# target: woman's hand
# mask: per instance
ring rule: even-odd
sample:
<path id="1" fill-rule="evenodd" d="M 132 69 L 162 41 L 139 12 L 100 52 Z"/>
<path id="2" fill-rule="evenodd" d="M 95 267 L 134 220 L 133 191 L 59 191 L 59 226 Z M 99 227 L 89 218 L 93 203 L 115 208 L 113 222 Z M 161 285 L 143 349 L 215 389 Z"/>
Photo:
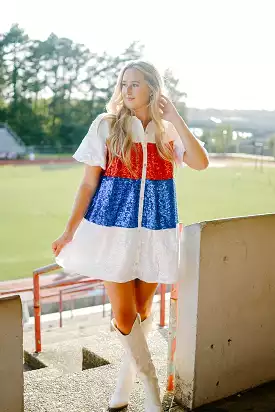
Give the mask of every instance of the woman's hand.
<path id="1" fill-rule="evenodd" d="M 72 241 L 73 237 L 73 233 L 69 232 L 64 232 L 61 236 L 52 243 L 52 250 L 55 256 L 58 256 L 60 252 L 66 244 Z"/>
<path id="2" fill-rule="evenodd" d="M 176 108 L 169 98 L 163 95 L 161 95 L 159 103 L 160 110 L 162 119 L 166 120 L 172 123 L 180 116 Z"/>

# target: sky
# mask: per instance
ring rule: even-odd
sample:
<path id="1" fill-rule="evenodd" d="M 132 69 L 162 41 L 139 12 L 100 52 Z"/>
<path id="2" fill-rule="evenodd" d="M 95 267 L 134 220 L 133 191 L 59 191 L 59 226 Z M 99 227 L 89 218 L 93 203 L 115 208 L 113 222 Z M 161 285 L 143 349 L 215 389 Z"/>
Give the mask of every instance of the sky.
<path id="1" fill-rule="evenodd" d="M 61 37 L 67 37 L 88 46 L 92 52 L 101 53 L 105 51 L 118 56 L 134 39 L 145 46 L 144 58 L 157 66 L 162 74 L 169 67 L 180 81 L 179 88 L 188 94 L 186 102 L 188 107 L 227 109 L 258 109 L 275 110 L 275 73 L 274 26 L 275 0 L 140 0 L 136 1 L 122 0 L 80 0 L 69 2 L 69 0 L 48 0 L 42 3 L 35 0 L 10 0 L 5 3 L 5 10 L 0 16 L 0 29 L 2 33 L 8 30 L 13 23 L 18 23 L 30 37 L 43 40 L 52 32 Z"/>

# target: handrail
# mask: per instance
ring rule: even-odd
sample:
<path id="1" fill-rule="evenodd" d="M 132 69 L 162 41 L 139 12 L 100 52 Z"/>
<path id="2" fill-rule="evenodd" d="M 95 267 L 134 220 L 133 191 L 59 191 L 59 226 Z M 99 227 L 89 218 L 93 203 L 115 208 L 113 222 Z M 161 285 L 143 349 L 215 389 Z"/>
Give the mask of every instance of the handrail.
<path id="1" fill-rule="evenodd" d="M 59 317 L 60 319 L 59 324 L 61 328 L 63 325 L 62 313 L 63 311 L 63 295 L 66 294 L 73 296 L 78 293 L 95 289 L 96 288 L 103 288 L 103 295 L 102 299 L 103 311 L 103 317 L 105 317 L 105 287 L 103 283 L 102 282 L 96 284 L 92 286 L 89 286 L 89 285 L 84 288 L 66 288 L 62 290 L 60 288 L 59 293 L 55 293 L 47 296 L 42 297 L 43 300 L 58 296 L 59 298 Z"/>
<path id="2" fill-rule="evenodd" d="M 71 281 L 57 282 L 50 285 L 42 285 L 40 288 L 41 290 L 46 289 L 52 289 L 58 287 L 64 287 L 76 284 L 87 284 L 95 282 L 93 281 L 95 280 L 87 279 L 82 279 L 84 280 Z M 0 296 L 3 295 L 8 295 L 16 293 L 31 292 L 33 292 L 33 287 L 28 287 L 30 288 L 11 289 L 13 290 L 4 291 L 0 291 Z M 47 274 L 45 273 L 40 273 L 43 274 Z"/>
<path id="3" fill-rule="evenodd" d="M 100 280 L 85 278 L 77 278 L 73 280 L 58 281 L 51 284 L 43 285 L 40 286 L 40 276 L 56 270 L 60 268 L 59 264 L 53 263 L 36 269 L 33 272 L 33 287 L 28 287 L 4 291 L 0 291 L 0 295 L 8 295 L 16 293 L 33 292 L 33 306 L 35 330 L 35 352 L 41 352 L 41 300 L 47 299 L 55 296 L 59 296 L 59 303 L 60 301 L 60 292 L 55 294 L 51 294 L 47 296 L 42 296 L 40 291 L 44 290 L 64 287 L 65 289 L 61 292 L 61 297 L 63 293 L 72 295 L 81 291 L 88 290 L 89 284 L 95 284 L 100 288 Z M 161 297 L 160 304 L 160 321 L 159 325 L 164 328 L 165 324 L 165 299 L 166 285 L 159 284 L 160 288 L 159 289 Z M 75 288 L 67 288 L 72 285 L 86 286 L 86 288 L 79 289 Z M 103 304 L 103 316 L 105 316 L 105 312 L 104 303 Z M 105 291 L 102 297 L 105 303 Z"/>
<path id="4" fill-rule="evenodd" d="M 53 271 L 59 269 L 60 267 L 57 263 L 53 263 L 51 264 L 37 268 L 38 269 L 33 270 L 33 275 L 39 275 L 49 273 L 51 271 Z"/>
<path id="5" fill-rule="evenodd" d="M 51 289 L 57 287 L 72 285 L 81 284 L 86 284 L 98 282 L 98 280 L 90 279 L 83 279 L 72 281 L 60 282 L 50 285 L 45 285 L 40 288 L 40 275 L 46 274 L 59 268 L 60 266 L 56 264 L 49 264 L 51 265 L 44 266 L 33 271 L 33 284 L 34 306 L 33 304 L 34 312 L 35 334 L 35 352 L 40 353 L 42 349 L 41 338 L 41 298 L 44 299 L 44 298 L 40 296 L 40 290 L 45 289 Z M 161 327 L 165 326 L 165 285 L 161 285 L 161 297 L 160 320 L 160 325 Z M 59 294 L 60 310 L 62 312 L 62 291 L 60 296 Z M 62 325 L 62 320 L 60 320 L 60 324 Z"/>
<path id="6" fill-rule="evenodd" d="M 60 266 L 55 263 L 49 265 L 38 268 L 33 271 L 33 297 L 34 301 L 33 304 L 34 312 L 35 334 L 35 352 L 40 354 L 41 350 L 41 320 L 40 316 L 41 316 L 40 293 L 40 279 L 39 277 L 41 274 L 45 274 L 55 270 L 59 268 Z"/>
<path id="7" fill-rule="evenodd" d="M 35 334 L 35 352 L 40 353 L 42 349 L 41 342 L 41 300 L 40 291 L 44 289 L 50 289 L 58 287 L 80 284 L 87 284 L 99 282 L 97 279 L 91 279 L 87 278 L 75 280 L 71 280 L 62 282 L 56 282 L 50 285 L 45 285 L 40 287 L 40 275 L 43 275 L 58 269 L 61 267 L 58 264 L 54 263 L 35 269 L 33 272 L 33 288 L 34 306 L 33 304 L 34 312 Z"/>

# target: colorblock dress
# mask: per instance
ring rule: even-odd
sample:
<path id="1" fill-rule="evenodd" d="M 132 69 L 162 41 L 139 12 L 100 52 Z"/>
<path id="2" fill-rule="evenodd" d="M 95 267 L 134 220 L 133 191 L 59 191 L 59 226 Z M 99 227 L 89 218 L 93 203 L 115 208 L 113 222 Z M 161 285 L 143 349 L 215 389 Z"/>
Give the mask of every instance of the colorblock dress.
<path id="1" fill-rule="evenodd" d="M 102 113 L 93 122 L 90 128 L 73 157 L 78 161 L 93 166 L 100 166 L 103 170 L 100 182 L 83 218 L 75 233 L 72 241 L 64 247 L 56 258 L 56 262 L 68 273 L 85 275 L 91 278 L 116 282 L 126 282 L 137 278 L 149 283 L 174 284 L 178 279 L 179 259 L 180 253 L 179 230 L 177 206 L 173 164 L 161 158 L 156 149 L 154 123 L 150 122 L 144 131 L 142 123 L 137 117 L 132 116 L 132 133 L 134 144 L 131 154 L 132 174 L 119 158 L 115 158 L 112 164 L 108 164 L 106 141 L 109 135 L 110 120 L 105 119 L 107 113 Z M 166 142 L 172 145 L 176 162 L 181 164 L 185 148 L 173 124 L 163 120 L 166 132 L 165 136 Z"/>

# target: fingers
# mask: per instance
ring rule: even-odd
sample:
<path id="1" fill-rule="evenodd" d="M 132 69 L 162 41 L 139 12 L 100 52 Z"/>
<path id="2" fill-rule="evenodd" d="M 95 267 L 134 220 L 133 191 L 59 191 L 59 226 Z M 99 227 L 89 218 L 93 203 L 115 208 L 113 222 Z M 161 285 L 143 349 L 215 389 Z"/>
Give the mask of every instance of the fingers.
<path id="1" fill-rule="evenodd" d="M 58 243 L 54 242 L 52 245 L 52 250 L 54 255 L 57 256 L 58 256 L 62 249 L 65 245 L 64 243 Z"/>
<path id="2" fill-rule="evenodd" d="M 159 105 L 163 110 L 165 107 L 169 102 L 169 100 L 163 95 L 162 94 L 159 100 Z"/>
<path id="3" fill-rule="evenodd" d="M 160 100 L 164 103 L 168 103 L 168 98 L 162 94 L 161 95 Z"/>
<path id="4" fill-rule="evenodd" d="M 52 250 L 55 255 L 55 252 L 57 248 L 57 244 L 54 242 L 52 245 Z"/>
<path id="5" fill-rule="evenodd" d="M 55 252 L 55 256 L 57 257 L 61 251 L 63 249 L 64 245 L 59 245 L 61 246 L 58 246 Z"/>

